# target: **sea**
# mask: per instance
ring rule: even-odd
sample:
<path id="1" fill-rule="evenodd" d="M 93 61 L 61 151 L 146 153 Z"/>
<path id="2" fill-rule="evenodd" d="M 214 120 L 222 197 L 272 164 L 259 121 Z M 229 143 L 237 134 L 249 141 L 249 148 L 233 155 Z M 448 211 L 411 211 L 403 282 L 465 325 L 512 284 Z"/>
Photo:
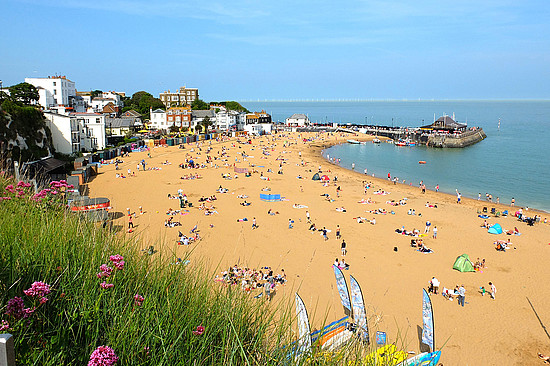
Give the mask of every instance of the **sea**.
<path id="1" fill-rule="evenodd" d="M 482 127 L 487 135 L 486 139 L 472 146 L 457 149 L 445 148 L 431 148 L 424 146 L 400 147 L 387 143 L 376 144 L 370 143 L 358 145 L 344 144 L 323 150 L 323 156 L 340 159 L 340 166 L 350 169 L 355 165 L 355 170 L 379 177 L 387 177 L 388 173 L 402 181 L 418 186 L 421 180 L 432 191 L 438 184 L 441 192 L 455 194 L 457 190 L 465 197 L 485 199 L 487 193 L 491 194 L 494 202 L 499 197 L 500 202 L 509 204 L 514 197 L 517 206 L 528 207 L 550 212 L 550 100 L 465 100 L 461 101 L 266 101 L 240 102 L 243 106 L 252 111 L 266 110 L 274 121 L 283 121 L 295 113 L 306 114 L 312 122 L 327 123 L 414 127 L 426 125 L 443 115 L 453 116 L 457 122 L 467 123 L 469 127 Z M 427 161 L 420 165 L 418 161 Z"/>

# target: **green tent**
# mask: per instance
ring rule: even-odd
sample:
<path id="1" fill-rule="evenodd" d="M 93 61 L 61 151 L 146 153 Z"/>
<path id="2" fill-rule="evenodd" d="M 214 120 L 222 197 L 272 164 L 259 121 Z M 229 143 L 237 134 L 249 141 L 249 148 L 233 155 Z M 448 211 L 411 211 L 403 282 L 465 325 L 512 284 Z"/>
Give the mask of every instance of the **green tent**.
<path id="1" fill-rule="evenodd" d="M 456 258 L 454 265 L 453 264 L 453 269 L 457 270 L 461 272 L 475 272 L 474 267 L 472 263 L 467 254 L 464 254 Z"/>
<path id="2" fill-rule="evenodd" d="M 318 173 L 315 173 L 313 177 L 312 176 L 312 180 L 317 181 L 319 181 L 321 179 Z"/>

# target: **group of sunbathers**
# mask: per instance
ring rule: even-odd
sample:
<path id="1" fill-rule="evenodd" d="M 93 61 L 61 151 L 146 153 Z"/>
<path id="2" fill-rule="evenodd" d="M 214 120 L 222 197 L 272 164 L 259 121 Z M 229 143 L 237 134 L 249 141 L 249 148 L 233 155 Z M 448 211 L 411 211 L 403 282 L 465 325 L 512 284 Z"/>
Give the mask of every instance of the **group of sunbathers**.
<path id="1" fill-rule="evenodd" d="M 269 293 L 274 290 L 277 285 L 283 285 L 287 282 L 285 270 L 281 268 L 281 273 L 275 275 L 273 271 L 270 267 L 262 267 L 260 270 L 247 268 L 246 267 L 242 268 L 235 265 L 234 266 L 216 276 L 214 280 L 218 282 L 222 282 L 228 285 L 240 285 L 242 290 L 249 292 L 255 289 L 265 288 L 269 288 Z"/>

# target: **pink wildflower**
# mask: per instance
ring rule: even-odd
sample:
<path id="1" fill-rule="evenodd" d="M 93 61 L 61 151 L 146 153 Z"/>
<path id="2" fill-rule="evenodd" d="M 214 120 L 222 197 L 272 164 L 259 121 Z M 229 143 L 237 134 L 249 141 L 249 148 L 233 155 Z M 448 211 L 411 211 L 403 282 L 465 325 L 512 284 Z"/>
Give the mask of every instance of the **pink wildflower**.
<path id="1" fill-rule="evenodd" d="M 15 297 L 9 300 L 8 301 L 7 306 L 7 310 L 5 314 L 13 317 L 18 320 L 24 317 L 24 303 L 22 298 L 18 297 Z"/>
<path id="2" fill-rule="evenodd" d="M 33 314 L 36 309 L 37 308 L 33 307 L 31 308 L 27 308 L 23 309 L 24 314 L 24 318 L 27 318 Z"/>
<path id="3" fill-rule="evenodd" d="M 100 284 L 100 286 L 104 289 L 108 289 L 114 287 L 114 284 L 110 283 L 106 283 L 105 281 Z"/>
<path id="4" fill-rule="evenodd" d="M 48 300 L 49 299 L 45 297 L 41 297 L 40 302 L 41 305 L 46 303 Z"/>
<path id="5" fill-rule="evenodd" d="M 118 262 L 114 262 L 114 266 L 119 270 L 123 270 L 125 262 L 124 261 L 120 261 Z"/>
<path id="6" fill-rule="evenodd" d="M 114 263 L 119 262 L 124 260 L 124 257 L 118 254 L 117 255 L 113 255 L 108 258 Z"/>
<path id="7" fill-rule="evenodd" d="M 0 324 L 0 332 L 3 331 L 8 330 L 9 328 L 9 324 L 6 320 L 2 320 Z"/>
<path id="8" fill-rule="evenodd" d="M 116 355 L 113 349 L 107 346 L 101 346 L 94 350 L 91 355 L 88 366 L 112 366 L 116 364 L 119 359 Z"/>
<path id="9" fill-rule="evenodd" d="M 101 272 L 97 274 L 98 278 L 109 277 L 111 274 L 113 270 L 114 269 L 105 264 L 102 264 L 100 267 Z"/>
<path id="10" fill-rule="evenodd" d="M 51 292 L 50 287 L 51 286 L 43 282 L 37 281 L 30 286 L 32 287 L 27 290 L 24 290 L 25 295 L 32 297 L 43 297 Z"/>
<path id="11" fill-rule="evenodd" d="M 203 334 L 205 330 L 204 326 L 200 325 L 201 326 L 197 326 L 196 330 L 191 332 L 195 335 L 201 335 Z"/>
<path id="12" fill-rule="evenodd" d="M 141 306 L 144 300 L 144 297 L 138 294 L 137 293 L 134 297 L 134 304 L 137 306 Z"/>

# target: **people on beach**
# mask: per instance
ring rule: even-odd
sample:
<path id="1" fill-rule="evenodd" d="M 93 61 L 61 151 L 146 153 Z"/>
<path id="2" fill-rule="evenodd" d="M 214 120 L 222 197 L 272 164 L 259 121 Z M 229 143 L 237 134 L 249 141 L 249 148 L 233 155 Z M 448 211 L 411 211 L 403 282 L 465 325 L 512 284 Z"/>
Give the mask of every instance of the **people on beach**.
<path id="1" fill-rule="evenodd" d="M 464 307 L 465 302 L 465 298 L 466 290 L 464 287 L 464 285 L 461 285 L 458 290 L 458 304 Z"/>
<path id="2" fill-rule="evenodd" d="M 345 241 L 346 240 L 342 240 L 341 247 L 341 251 L 343 256 L 345 256 L 347 253 L 347 245 Z"/>

